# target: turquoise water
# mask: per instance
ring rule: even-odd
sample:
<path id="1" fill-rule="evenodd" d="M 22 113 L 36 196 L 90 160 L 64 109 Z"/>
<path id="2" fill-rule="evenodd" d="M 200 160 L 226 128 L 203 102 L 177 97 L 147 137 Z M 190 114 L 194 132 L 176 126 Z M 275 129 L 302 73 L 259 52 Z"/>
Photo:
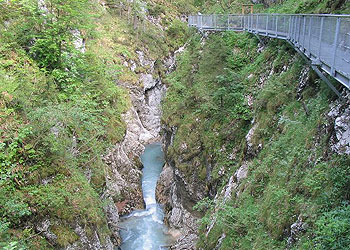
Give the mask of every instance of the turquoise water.
<path id="1" fill-rule="evenodd" d="M 163 150 L 160 143 L 155 143 L 146 146 L 144 153 L 141 156 L 141 160 L 144 168 L 143 169 L 142 186 L 144 201 L 146 206 L 145 210 L 134 211 L 133 213 L 122 218 L 120 226 L 123 228 L 120 232 L 122 240 L 121 250 L 152 250 L 165 249 L 164 247 L 171 244 L 171 238 L 166 234 L 168 230 L 166 226 L 163 223 L 164 214 L 160 205 L 156 203 L 155 194 L 156 185 L 164 164 L 165 163 Z"/>

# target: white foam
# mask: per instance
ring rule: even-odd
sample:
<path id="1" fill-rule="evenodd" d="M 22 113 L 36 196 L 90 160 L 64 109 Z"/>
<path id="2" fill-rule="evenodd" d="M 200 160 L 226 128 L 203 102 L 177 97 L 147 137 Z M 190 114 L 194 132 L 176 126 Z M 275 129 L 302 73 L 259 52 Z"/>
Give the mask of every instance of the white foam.
<path id="1" fill-rule="evenodd" d="M 164 215 L 162 210 L 156 202 L 155 195 L 156 184 L 160 174 L 162 167 L 164 161 L 160 161 L 162 153 L 160 144 L 153 144 L 146 147 L 145 153 L 142 155 L 141 159 L 144 166 L 142 185 L 144 200 L 146 206 L 146 210 L 139 211 L 135 211 L 128 216 L 123 217 L 127 219 L 121 221 L 121 226 L 126 228 L 129 230 L 121 230 L 120 232 L 122 239 L 121 250 L 156 250 L 160 249 L 160 246 L 169 244 L 168 238 L 164 235 L 164 231 L 167 230 L 163 222 Z"/>

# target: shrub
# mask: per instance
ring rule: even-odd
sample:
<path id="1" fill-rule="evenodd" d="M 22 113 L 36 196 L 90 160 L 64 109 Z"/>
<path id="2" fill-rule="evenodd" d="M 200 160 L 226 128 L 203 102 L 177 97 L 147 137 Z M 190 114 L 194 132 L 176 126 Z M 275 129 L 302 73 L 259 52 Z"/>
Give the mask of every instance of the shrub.
<path id="1" fill-rule="evenodd" d="M 348 202 L 344 202 L 342 205 L 330 211 L 324 213 L 316 222 L 316 226 L 315 230 L 316 236 L 315 240 L 317 249 L 348 249 L 350 245 L 350 206 Z"/>

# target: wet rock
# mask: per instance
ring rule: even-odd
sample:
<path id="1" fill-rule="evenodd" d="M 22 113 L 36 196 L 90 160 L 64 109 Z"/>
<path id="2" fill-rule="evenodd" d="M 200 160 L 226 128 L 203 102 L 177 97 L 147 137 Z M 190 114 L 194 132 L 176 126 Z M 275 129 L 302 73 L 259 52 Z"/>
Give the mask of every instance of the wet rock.
<path id="1" fill-rule="evenodd" d="M 148 87 L 148 89 L 145 89 L 144 98 L 143 100 L 138 100 L 135 104 L 139 111 L 139 115 L 143 125 L 152 135 L 153 138 L 158 138 L 161 130 L 161 101 L 165 95 L 166 91 L 166 87 L 162 83 L 160 79 L 153 79 L 153 77 L 149 79 L 150 82 L 146 84 Z"/>
<path id="2" fill-rule="evenodd" d="M 110 166 L 111 172 L 107 176 L 106 180 L 108 189 L 113 197 L 121 197 L 121 201 L 129 201 L 123 206 L 123 210 L 119 213 L 124 214 L 130 212 L 129 209 L 138 208 L 143 208 L 143 204 L 141 184 L 140 180 L 143 172 L 139 169 L 139 157 L 142 153 L 145 145 L 155 141 L 159 136 L 160 126 L 160 103 L 162 96 L 162 91 L 148 91 L 148 102 L 146 102 L 145 92 L 138 89 L 132 89 L 131 93 L 132 97 L 132 105 L 128 111 L 123 116 L 126 126 L 126 133 L 122 142 L 117 144 L 105 157 L 106 163 Z M 159 102 L 159 106 L 154 104 Z M 156 99 L 154 102 L 149 101 Z"/>
<path id="3" fill-rule="evenodd" d="M 157 183 L 156 190 L 156 198 L 158 203 L 162 204 L 166 204 L 170 196 L 171 188 L 172 190 L 172 185 L 174 182 L 174 174 L 172 168 L 167 164 L 165 164 L 162 171 Z"/>
<path id="4" fill-rule="evenodd" d="M 114 245 L 120 245 L 121 241 L 119 233 L 119 216 L 118 209 L 113 200 L 109 197 L 106 201 L 106 204 L 108 205 L 105 205 L 104 210 L 107 217 L 108 225 L 109 229 L 111 230 L 114 242 Z"/>
<path id="5" fill-rule="evenodd" d="M 195 245 L 198 239 L 198 219 L 189 210 L 189 208 L 182 205 L 187 202 L 183 200 L 184 196 L 182 194 L 183 190 L 179 190 L 175 180 L 174 169 L 169 165 L 165 165 L 158 181 L 156 192 L 157 201 L 164 205 L 165 220 L 171 229 L 169 230 L 175 231 L 177 234 L 176 238 L 175 236 L 176 242 L 172 245 L 171 249 L 195 249 Z"/>
<path id="6" fill-rule="evenodd" d="M 198 231 L 199 227 L 198 223 L 198 219 L 191 214 L 187 209 L 183 207 L 179 198 L 177 194 L 173 192 L 172 200 L 174 206 L 168 218 L 169 226 L 177 229 L 181 231 L 181 237 L 177 239 L 171 249 L 195 249 L 195 246 L 198 239 Z M 174 191 L 176 192 L 176 185 L 174 185 Z"/>

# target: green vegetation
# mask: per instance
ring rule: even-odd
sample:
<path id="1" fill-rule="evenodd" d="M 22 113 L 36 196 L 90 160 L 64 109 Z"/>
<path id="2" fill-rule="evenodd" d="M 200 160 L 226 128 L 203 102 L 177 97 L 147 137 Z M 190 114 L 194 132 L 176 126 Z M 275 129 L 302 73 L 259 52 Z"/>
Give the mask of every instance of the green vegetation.
<path id="1" fill-rule="evenodd" d="M 210 196 L 198 204 L 195 208 L 207 213 L 202 220 L 201 233 L 216 217 L 216 222 L 208 237 L 201 235 L 198 246 L 212 250 L 224 231 L 227 236 L 222 243 L 221 249 L 285 249 L 289 227 L 300 216 L 308 227 L 294 247 L 298 249 L 345 249 L 349 244 L 349 205 L 349 158 L 333 155 L 327 148 L 329 136 L 325 131 L 328 122 L 324 114 L 328 111 L 328 104 L 335 96 L 311 74 L 312 84 L 304 90 L 302 100 L 296 101 L 296 86 L 303 63 L 288 45 L 273 39 L 261 53 L 257 52 L 257 39 L 247 34 L 230 33 L 212 34 L 205 41 L 178 19 L 182 14 L 194 13 L 200 10 L 207 13 L 240 12 L 241 0 L 203 1 L 120 1 L 108 0 L 106 10 L 95 0 L 47 0 L 40 7 L 37 0 L 0 1 L 0 247 L 4 249 L 46 249 L 66 247 L 79 239 L 74 227 L 79 222 L 90 237 L 98 227 L 101 241 L 110 234 L 103 209 L 104 201 L 100 198 L 105 189 L 105 175 L 109 170 L 101 157 L 110 146 L 120 141 L 124 135 L 126 127 L 120 115 L 130 106 L 128 90 L 118 86 L 116 82 L 138 84 L 138 74 L 148 70 L 140 65 L 133 71 L 122 63 L 137 61 L 137 49 L 142 51 L 155 62 L 156 73 L 164 76 L 165 68 L 161 63 L 162 59 L 187 42 L 187 49 L 178 59 L 176 71 L 164 80 L 170 86 L 164 102 L 164 123 L 177 129 L 175 140 L 168 153 L 188 179 L 193 177 L 211 193 L 221 190 L 227 180 L 244 162 L 248 162 L 249 174 L 240 187 L 240 196 L 216 205 Z M 341 1 L 287 0 L 280 5 L 275 4 L 266 9 L 261 5 L 257 6 L 257 11 L 295 13 L 349 12 L 350 5 Z M 251 126 L 252 118 L 257 127 L 252 140 L 254 145 L 262 145 L 262 151 L 254 158 L 247 154 L 245 137 Z M 50 230 L 58 237 L 55 247 L 43 237 L 35 226 L 46 218 L 51 220 Z M 75 44 L 81 38 L 85 44 L 85 52 Z M 247 102 L 249 98 L 254 100 L 254 106 Z M 145 7 L 152 19 L 146 17 Z M 91 171 L 91 179 L 84 174 Z"/>
<path id="2" fill-rule="evenodd" d="M 142 51 L 149 59 L 158 60 L 155 66 L 158 74 L 163 74 L 165 69 L 159 62 L 185 42 L 187 35 L 187 25 L 175 19 L 184 12 L 194 10 L 191 1 L 179 1 L 175 4 L 161 1 L 106 1 L 107 7 L 94 0 L 48 0 L 42 1 L 32 0 L 0 1 L 0 201 L 0 247 L 6 249 L 45 249 L 65 247 L 77 241 L 79 237 L 75 231 L 77 222 L 90 237 L 98 227 L 98 232 L 102 245 L 106 235 L 110 235 L 103 209 L 105 201 L 100 198 L 106 188 L 105 177 L 110 170 L 102 159 L 108 148 L 121 140 L 125 133 L 125 125 L 120 115 L 130 107 L 129 92 L 116 83 L 139 84 L 138 74 L 149 69 L 140 65 L 133 71 L 124 62 L 138 62 L 137 50 Z M 48 217 L 51 224 L 50 229 L 57 237 L 57 245 L 53 245 L 45 239 L 36 225 Z M 153 24 L 146 15 L 157 18 Z"/>
<path id="3" fill-rule="evenodd" d="M 330 132 L 325 128 L 330 125 L 326 115 L 329 110 L 329 104 L 336 96 L 311 72 L 308 86 L 303 91 L 302 98 L 298 101 L 296 92 L 301 71 L 305 66 L 303 61 L 288 44 L 277 40 L 269 40 L 267 46 L 261 53 L 257 53 L 257 39 L 250 35 L 226 32 L 221 34 L 211 34 L 203 42 L 197 33 L 193 33 L 186 51 L 179 57 L 177 70 L 168 77 L 169 87 L 164 103 L 164 122 L 169 126 L 177 129 L 173 144 L 167 153 L 188 181 L 193 181 L 207 188 L 208 197 L 196 205 L 195 209 L 207 212 L 203 219 L 198 247 L 204 249 L 214 249 L 224 232 L 226 236 L 222 241 L 221 249 L 286 249 L 291 226 L 299 217 L 307 227 L 299 236 L 300 240 L 294 243 L 290 248 L 297 249 L 348 249 L 350 237 L 349 220 L 349 157 L 336 155 L 329 150 L 329 142 Z M 332 12 L 343 13 L 347 11 L 348 4 L 335 6 L 332 1 L 300 1 L 300 4 L 287 0 L 281 5 L 275 5 L 263 11 L 276 12 Z M 218 188 L 219 193 L 233 173 L 244 164 L 248 165 L 248 176 L 239 186 L 239 197 L 233 194 L 231 199 L 224 203 L 220 199 L 214 202 L 210 196 L 212 189 Z M 263 148 L 256 156 L 246 153 L 246 136 L 253 118 L 256 129 L 251 140 L 256 150 Z M 220 1 L 213 3 L 206 1 L 202 6 L 204 10 L 219 13 L 223 11 Z M 254 100 L 254 106 L 248 106 L 247 98 Z M 214 226 L 206 237 L 207 230 L 213 222 Z"/>
<path id="4" fill-rule="evenodd" d="M 243 54 L 238 47 L 236 52 L 229 50 L 230 46 L 238 41 L 241 48 L 246 47 L 253 50 L 256 45 L 248 37 L 233 33 L 227 33 L 222 35 L 214 35 L 202 47 L 199 35 L 193 34 L 187 51 L 179 57 L 177 71 L 168 77 L 169 89 L 163 107 L 164 114 L 163 118 L 165 123 L 172 127 L 178 127 L 177 136 L 173 146 L 169 149 L 170 155 L 175 158 L 180 153 L 178 150 L 185 137 L 188 148 L 195 149 L 186 156 L 189 160 L 199 154 L 198 162 L 204 163 L 210 153 L 215 155 L 211 156 L 219 161 L 225 159 L 220 149 L 225 141 L 232 150 L 232 141 L 241 141 L 246 133 L 251 115 L 244 97 L 246 89 L 241 82 L 240 75 L 235 72 L 249 61 L 252 55 Z M 204 169 L 195 169 L 205 180 L 205 164 L 199 164 Z M 184 172 L 190 172 L 194 170 L 191 165 L 182 166 Z M 229 60 L 233 57 L 239 59 L 231 64 Z"/>
<path id="5" fill-rule="evenodd" d="M 317 0 L 302 0 L 298 1 L 286 0 L 281 4 L 272 6 L 268 9 L 268 12 L 273 13 L 312 13 L 316 14 L 329 13 L 344 14 L 348 14 L 350 10 L 350 3 L 342 0 L 325 0 L 321 1 Z"/>
<path id="6" fill-rule="evenodd" d="M 102 237 L 109 234 L 103 209 L 103 205 L 99 197 L 102 193 L 105 185 L 104 174 L 106 166 L 101 160 L 101 156 L 109 145 L 117 142 L 123 137 L 125 129 L 120 115 L 128 106 L 127 92 L 115 85 L 118 65 L 106 65 L 104 56 L 89 49 L 83 54 L 74 44 L 77 35 L 90 38 L 86 46 L 99 40 L 99 33 L 92 21 L 102 11 L 98 5 L 85 0 L 77 1 L 48 1 L 45 6 L 38 6 L 37 1 L 11 1 L 1 2 L 0 48 L 0 123 L 0 179 L 1 247 L 11 249 L 31 248 L 38 249 L 52 248 L 32 226 L 47 216 L 51 218 L 59 245 L 64 246 L 78 239 L 71 226 L 78 221 L 91 228 L 98 226 Z M 90 184 L 84 174 L 88 168 L 93 172 Z"/>
<path id="7" fill-rule="evenodd" d="M 254 13 L 262 13 L 266 12 L 273 13 L 312 13 L 316 14 L 323 13 L 327 13 L 348 14 L 350 10 L 350 3 L 346 1 L 342 0 L 280 0 L 276 1 L 270 0 L 262 0 L 260 1 L 256 1 L 262 4 L 254 4 Z M 194 5 L 198 8 L 204 13 L 232 13 L 241 14 L 241 5 L 244 4 L 250 3 L 250 1 L 242 0 L 194 0 Z"/>

